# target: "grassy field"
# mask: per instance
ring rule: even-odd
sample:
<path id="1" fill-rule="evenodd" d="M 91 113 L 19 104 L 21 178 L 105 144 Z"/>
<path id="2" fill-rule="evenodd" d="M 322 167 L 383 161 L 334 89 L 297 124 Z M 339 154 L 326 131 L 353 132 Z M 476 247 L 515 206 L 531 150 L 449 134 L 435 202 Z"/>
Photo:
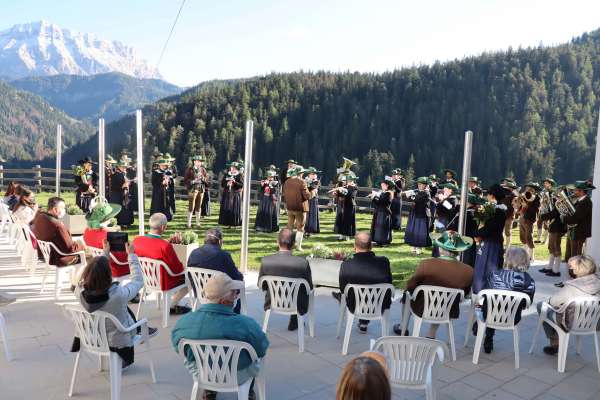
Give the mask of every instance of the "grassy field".
<path id="1" fill-rule="evenodd" d="M 375 249 L 376 254 L 388 257 L 391 263 L 395 281 L 402 284 L 412 273 L 421 259 L 427 258 L 431 254 L 429 250 L 418 256 L 411 253 L 410 247 L 404 244 L 404 232 L 393 232 L 393 243 L 388 247 Z M 304 251 L 297 255 L 309 256 L 314 245 L 323 244 L 330 247 L 350 250 L 354 247 L 352 241 L 339 241 L 333 231 L 335 214 L 326 211 L 321 213 L 321 233 L 304 240 L 303 245 Z M 258 233 L 251 229 L 249 236 L 249 268 L 258 269 L 262 257 L 277 251 L 276 239 L 277 233 Z M 223 228 L 224 238 L 224 248 L 231 253 L 235 262 L 239 265 L 241 238 L 241 228 Z M 187 230 L 187 201 L 178 201 L 176 206 L 178 211 L 168 226 L 166 237 L 177 231 Z M 218 226 L 218 204 L 213 203 L 211 216 L 203 219 L 202 228 L 192 228 L 199 234 L 201 243 L 206 228 Z M 371 214 L 357 214 L 357 230 L 370 230 Z M 548 260 L 548 253 L 546 245 L 536 245 L 536 259 L 541 260 Z M 48 199 L 53 194 L 47 193 L 39 193 L 36 201 L 44 207 Z M 74 192 L 68 192 L 61 194 L 67 203 L 75 204 Z M 131 237 L 138 235 L 138 225 L 133 225 L 128 231 Z M 518 229 L 514 229 L 512 243 L 518 246 L 519 242 Z M 257 207 L 252 207 L 250 217 L 251 227 L 253 227 Z M 285 226 L 286 218 L 283 214 L 280 220 L 280 226 Z M 146 211 L 150 208 L 149 199 L 146 204 Z M 406 223 L 406 218 L 403 222 L 404 227 Z"/>

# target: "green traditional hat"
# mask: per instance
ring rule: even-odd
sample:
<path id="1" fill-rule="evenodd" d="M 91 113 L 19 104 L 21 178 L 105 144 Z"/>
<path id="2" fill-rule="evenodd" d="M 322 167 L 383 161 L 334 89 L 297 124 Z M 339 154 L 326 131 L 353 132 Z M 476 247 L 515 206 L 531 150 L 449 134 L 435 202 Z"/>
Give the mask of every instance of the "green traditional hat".
<path id="1" fill-rule="evenodd" d="M 430 174 L 428 178 L 430 182 L 431 180 L 432 182 L 435 181 L 437 182 L 438 180 L 437 176 L 435 175 L 437 174 L 431 174 L 431 176 Z"/>
<path id="2" fill-rule="evenodd" d="M 298 169 L 294 167 L 287 170 L 287 176 L 290 177 L 294 177 L 298 175 Z"/>
<path id="3" fill-rule="evenodd" d="M 285 162 L 289 164 L 291 163 L 292 164 L 297 164 L 297 163 L 296 161 L 292 159 L 289 159 Z"/>
<path id="4" fill-rule="evenodd" d="M 537 191 L 540 191 L 541 189 L 540 185 L 536 182 L 530 182 L 526 184 L 525 187 L 529 187 L 532 188 Z"/>
<path id="5" fill-rule="evenodd" d="M 468 181 L 471 182 L 480 183 L 480 181 L 478 177 L 474 176 L 475 177 L 470 177 Z"/>
<path id="6" fill-rule="evenodd" d="M 109 165 L 113 164 L 117 164 L 117 162 L 109 153 L 106 158 L 105 163 Z"/>
<path id="7" fill-rule="evenodd" d="M 481 197 L 474 194 L 468 194 L 468 197 L 467 202 L 473 205 L 482 205 L 486 203 L 486 200 Z"/>
<path id="8" fill-rule="evenodd" d="M 402 175 L 403 172 L 402 172 L 401 168 L 396 168 L 392 170 L 392 174 L 397 175 Z"/>
<path id="9" fill-rule="evenodd" d="M 543 184 L 545 182 L 549 182 L 553 188 L 554 187 L 556 186 L 556 181 L 553 179 L 549 177 L 548 177 L 543 180 Z"/>
<path id="10" fill-rule="evenodd" d="M 109 220 L 117 215 L 121 210 L 121 205 L 115 204 L 111 204 L 105 201 L 97 201 L 96 204 L 89 214 L 86 215 L 87 225 L 91 228 L 99 228 L 101 224 Z"/>
<path id="11" fill-rule="evenodd" d="M 166 165 L 170 164 L 170 160 L 166 158 L 163 157 L 158 159 L 155 162 L 155 164 L 162 165 Z"/>
<path id="12" fill-rule="evenodd" d="M 466 250 L 471 247 L 473 243 L 473 239 L 469 237 L 462 236 L 458 233 L 454 231 L 445 231 L 441 233 L 435 232 L 430 233 L 430 237 L 434 245 L 451 252 L 462 252 Z"/>
<path id="13" fill-rule="evenodd" d="M 422 176 L 417 179 L 416 183 L 425 184 L 429 184 L 429 178 L 425 176 Z"/>
<path id="14" fill-rule="evenodd" d="M 277 172 L 278 170 L 279 172 L 279 168 L 278 168 L 274 165 L 270 164 L 272 165 L 269 165 L 267 169 L 273 171 Z"/>
<path id="15" fill-rule="evenodd" d="M 596 187 L 588 182 L 589 181 L 576 181 L 572 186 L 573 188 L 583 190 L 588 191 L 596 189 Z"/>
<path id="16" fill-rule="evenodd" d="M 454 176 L 452 177 L 456 177 L 457 175 L 456 171 L 455 171 L 451 169 L 444 169 L 441 171 L 445 174 L 449 172 Z"/>
<path id="17" fill-rule="evenodd" d="M 383 179 L 379 179 L 376 183 L 376 187 L 377 186 L 381 185 L 381 183 L 385 183 L 387 184 L 389 188 L 395 187 L 395 182 L 391 177 L 386 175 Z"/>
<path id="18" fill-rule="evenodd" d="M 513 183 L 516 187 L 516 182 L 513 178 L 507 177 L 503 178 L 502 181 Z"/>
<path id="19" fill-rule="evenodd" d="M 358 176 L 354 175 L 347 175 L 346 180 L 349 181 L 356 181 L 358 180 Z"/>
<path id="20" fill-rule="evenodd" d="M 168 160 L 170 164 L 171 163 L 174 162 L 176 159 L 172 157 L 169 153 L 166 153 L 164 156 L 164 158 Z"/>
<path id="21" fill-rule="evenodd" d="M 264 178 L 273 177 L 275 177 L 277 175 L 276 171 L 271 170 L 267 170 L 265 174 L 264 173 Z"/>
<path id="22" fill-rule="evenodd" d="M 454 193 L 458 193 L 459 191 L 459 187 L 453 183 L 451 182 L 449 182 L 442 185 L 441 186 L 442 189 L 447 188 L 453 190 Z"/>
<path id="23" fill-rule="evenodd" d="M 503 185 L 511 189 L 517 189 L 517 186 L 515 182 L 513 181 L 508 181 L 504 180 L 506 183 Z"/>
<path id="24" fill-rule="evenodd" d="M 314 167 L 312 166 L 310 167 L 306 169 L 305 168 L 305 172 L 310 174 L 311 173 L 319 174 L 323 172 L 318 170 Z"/>
<path id="25" fill-rule="evenodd" d="M 116 161 L 116 166 L 119 167 L 126 167 L 126 168 L 130 166 L 128 160 L 122 159 L 117 162 Z"/>
<path id="26" fill-rule="evenodd" d="M 205 161 L 205 159 L 203 155 L 196 155 L 192 157 L 192 161 Z"/>

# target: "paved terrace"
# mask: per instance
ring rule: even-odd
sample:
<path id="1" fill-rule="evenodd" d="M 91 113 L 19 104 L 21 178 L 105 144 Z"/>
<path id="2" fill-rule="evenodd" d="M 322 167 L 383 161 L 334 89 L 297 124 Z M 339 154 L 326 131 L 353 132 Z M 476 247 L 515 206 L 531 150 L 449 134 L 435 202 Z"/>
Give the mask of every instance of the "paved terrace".
<path id="1" fill-rule="evenodd" d="M 482 350 L 479 365 L 472 364 L 472 347 L 462 348 L 466 324 L 466 306 L 462 308 L 461 319 L 454 324 L 457 348 L 457 360 L 435 368 L 434 377 L 439 399 L 496 399 L 583 400 L 600 398 L 600 377 L 594 362 L 594 348 L 591 338 L 584 338 L 582 356 L 575 355 L 575 346 L 572 340 L 564 375 L 556 371 L 557 359 L 541 353 L 541 343 L 531 357 L 527 352 L 537 321 L 533 308 L 527 311 L 519 325 L 521 332 L 521 369 L 514 370 L 512 333 L 497 332 L 494 352 L 487 356 Z M 31 279 L 21 267 L 15 251 L 0 236 L 0 288 L 18 298 L 17 302 L 1 309 L 7 321 L 14 360 L 8 363 L 0 353 L 0 399 L 5 400 L 34 398 L 39 399 L 66 399 L 75 356 L 69 350 L 73 334 L 73 327 L 53 300 L 51 293 L 40 295 L 41 272 Z M 352 357 L 369 348 L 369 339 L 379 337 L 380 323 L 372 323 L 366 336 L 353 329 L 348 356 L 341 356 L 341 341 L 334 338 L 339 305 L 330 295 L 331 290 L 319 288 L 316 299 L 316 338 L 307 337 L 305 354 L 297 353 L 296 333 L 286 331 L 287 318 L 273 314 L 269 327 L 270 346 L 267 357 L 267 397 L 272 400 L 305 399 L 303 400 L 334 399 L 335 386 L 342 368 Z M 170 329 L 162 329 L 153 340 L 150 354 L 138 350 L 135 364 L 123 374 L 122 399 L 190 399 L 192 380 L 170 344 Z M 81 361 L 74 397 L 78 399 L 109 399 L 108 372 L 97 372 L 97 360 L 84 353 Z M 263 319 L 262 295 L 256 288 L 256 273 L 247 277 L 249 314 L 258 321 Z M 536 301 L 546 298 L 554 289 L 551 282 L 532 268 L 532 273 L 537 282 Z M 394 389 L 394 399 L 424 399 L 424 393 Z M 153 305 L 144 308 L 152 326 L 160 327 L 160 313 Z M 150 355 L 155 361 L 158 383 L 151 383 L 147 359 Z M 396 303 L 391 309 L 392 323 L 400 321 L 400 305 Z M 74 296 L 64 293 L 59 303 L 74 302 Z M 219 399 L 235 399 L 234 395 L 222 394 Z M 441 328 L 439 338 L 445 340 L 446 330 Z M 177 318 L 171 317 L 170 327 L 174 326 Z"/>

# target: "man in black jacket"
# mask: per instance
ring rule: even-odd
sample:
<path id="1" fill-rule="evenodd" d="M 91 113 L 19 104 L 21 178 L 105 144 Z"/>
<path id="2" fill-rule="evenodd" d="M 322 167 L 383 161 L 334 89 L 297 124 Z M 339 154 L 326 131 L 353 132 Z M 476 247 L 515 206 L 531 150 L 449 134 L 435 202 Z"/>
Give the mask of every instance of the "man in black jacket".
<path id="1" fill-rule="evenodd" d="M 259 281 L 262 276 L 278 276 L 290 278 L 301 278 L 307 281 L 311 290 L 313 289 L 311 270 L 308 262 L 305 258 L 292 255 L 292 249 L 294 242 L 293 231 L 287 227 L 279 231 L 278 240 L 279 251 L 275 254 L 263 257 L 261 261 L 261 266 L 259 272 Z M 298 300 L 298 311 L 302 316 L 308 311 L 309 301 L 309 297 L 305 287 L 303 286 L 299 289 Z M 270 297 L 266 283 L 261 288 L 265 293 L 265 299 L 264 310 L 270 309 Z M 298 325 L 297 316 L 292 314 L 289 321 L 288 330 L 293 331 L 297 329 Z"/>
<path id="2" fill-rule="evenodd" d="M 388 257 L 376 256 L 372 250 L 372 245 L 370 233 L 365 232 L 360 232 L 355 235 L 355 253 L 352 258 L 343 262 L 340 269 L 339 278 L 339 286 L 342 293 L 334 292 L 333 297 L 339 301 L 341 296 L 348 284 L 358 284 L 362 285 L 392 283 L 392 276 Z M 384 299 L 383 306 L 383 310 L 390 309 L 391 303 L 392 293 L 387 293 Z M 358 325 L 360 333 L 366 333 L 369 320 L 359 320 Z M 347 306 L 350 311 L 354 313 L 355 305 L 355 301 L 354 296 L 350 295 L 347 300 Z"/>

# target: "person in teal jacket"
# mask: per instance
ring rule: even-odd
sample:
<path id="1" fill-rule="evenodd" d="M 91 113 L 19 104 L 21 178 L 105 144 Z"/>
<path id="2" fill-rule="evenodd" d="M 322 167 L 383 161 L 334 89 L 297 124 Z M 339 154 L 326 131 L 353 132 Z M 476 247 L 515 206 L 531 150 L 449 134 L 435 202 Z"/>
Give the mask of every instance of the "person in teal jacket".
<path id="1" fill-rule="evenodd" d="M 209 279 L 204 288 L 204 297 L 210 302 L 201 306 L 197 311 L 184 315 L 176 324 L 171 335 L 172 344 L 178 353 L 179 342 L 183 339 L 202 340 L 233 340 L 245 342 L 252 346 L 261 360 L 265 356 L 269 345 L 268 339 L 257 322 L 248 316 L 236 314 L 233 309 L 236 298 L 243 282 L 233 280 L 225 274 L 219 274 Z M 246 351 L 241 352 L 238 363 L 238 382 L 242 383 L 257 376 L 260 369 L 260 360 L 254 363 Z M 186 358 L 185 365 L 192 375 L 197 374 L 197 369 L 192 351 L 186 348 Z M 205 391 L 205 399 L 216 399 L 216 392 Z M 254 393 L 251 389 L 250 399 L 254 398 Z"/>

